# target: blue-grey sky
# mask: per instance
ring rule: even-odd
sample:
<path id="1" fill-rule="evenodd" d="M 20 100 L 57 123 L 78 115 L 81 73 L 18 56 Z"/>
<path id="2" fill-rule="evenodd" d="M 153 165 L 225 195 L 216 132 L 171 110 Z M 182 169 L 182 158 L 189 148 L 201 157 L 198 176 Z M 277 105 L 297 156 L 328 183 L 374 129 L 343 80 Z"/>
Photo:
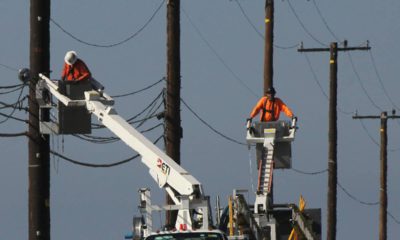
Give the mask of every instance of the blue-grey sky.
<path id="1" fill-rule="evenodd" d="M 276 0 L 275 6 L 274 84 L 280 97 L 290 106 L 299 119 L 299 130 L 293 148 L 293 168 L 310 173 L 326 169 L 328 153 L 328 98 L 324 95 L 329 93 L 329 53 L 300 54 L 295 46 L 302 42 L 306 48 L 327 46 L 330 42 L 348 40 L 349 46 L 360 46 L 368 40 L 373 50 L 338 54 L 338 181 L 348 194 L 338 187 L 337 239 L 377 239 L 379 232 L 379 205 L 362 204 L 379 202 L 379 120 L 352 120 L 353 113 L 374 115 L 400 108 L 398 72 L 399 13 L 400 2 L 392 0 L 282 1 Z M 264 33 L 264 1 L 247 0 L 181 1 L 181 51 L 182 99 L 205 121 L 224 135 L 241 142 L 245 142 L 245 120 L 254 104 L 262 94 L 264 39 L 259 35 Z M 153 181 L 139 159 L 114 168 L 96 169 L 74 165 L 56 157 L 51 157 L 51 220 L 52 238 L 57 240 L 120 239 L 131 229 L 131 218 L 137 211 L 138 199 L 137 188 L 148 187 L 152 188 L 153 202 L 162 203 L 165 195 Z M 163 78 L 166 73 L 166 3 L 143 30 L 127 42 L 111 48 L 96 47 L 78 42 L 51 22 L 51 78 L 59 78 L 65 52 L 74 49 L 86 62 L 96 79 L 103 83 L 111 96 L 141 89 Z M 181 165 L 200 181 L 213 202 L 218 194 L 224 204 L 234 188 L 249 189 L 249 200 L 254 201 L 253 187 L 256 183 L 255 150 L 220 137 L 199 120 L 182 104 L 183 138 L 181 148 Z M 98 45 L 108 45 L 122 41 L 142 28 L 161 4 L 162 0 L 70 1 L 52 1 L 51 18 L 67 31 L 82 41 Z M 28 154 L 27 138 L 0 138 L 0 149 L 3 156 L 0 162 L 0 239 L 26 239 L 28 235 Z M 18 84 L 16 69 L 29 66 L 29 1 L 1 0 L 0 5 L 1 53 L 0 60 L 0 86 Z M 326 235 L 327 189 L 327 174 L 307 175 L 291 170 L 276 170 L 274 181 L 275 203 L 297 203 L 300 195 L 304 195 L 308 208 L 322 208 L 323 239 Z M 88 143 L 74 137 L 51 135 L 52 149 L 79 161 L 93 163 L 112 163 L 134 155 L 133 151 L 121 142 L 103 145 Z M 399 223 L 392 219 L 400 220 L 400 190 L 396 183 L 400 180 L 399 141 L 400 121 L 388 120 L 388 211 L 388 239 L 398 239 L 400 235 Z M 148 106 L 161 90 L 164 82 L 146 91 L 131 96 L 116 99 L 116 108 L 123 117 L 129 118 Z M 27 126 L 12 119 L 0 124 L 0 133 L 25 131 Z M 0 101 L 10 103 L 16 101 L 18 93 L 0 95 Z M 162 134 L 162 128 L 144 134 L 152 141 Z M 93 132 L 97 136 L 112 136 L 108 130 Z M 154 120 L 139 128 L 143 130 L 160 123 Z M 26 118 L 25 112 L 17 112 L 15 116 Z M 1 113 L 9 113 L 10 109 L 1 109 Z"/>

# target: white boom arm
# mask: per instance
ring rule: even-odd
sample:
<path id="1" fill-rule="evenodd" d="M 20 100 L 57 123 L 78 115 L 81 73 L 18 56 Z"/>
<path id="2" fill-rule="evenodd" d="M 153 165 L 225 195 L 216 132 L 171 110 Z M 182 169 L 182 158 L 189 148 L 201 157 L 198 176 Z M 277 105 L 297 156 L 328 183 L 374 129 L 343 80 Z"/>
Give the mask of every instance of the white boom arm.
<path id="1" fill-rule="evenodd" d="M 177 205 L 180 201 L 175 194 L 170 188 L 176 191 L 178 195 L 191 196 L 193 195 L 202 196 L 202 190 L 200 182 L 191 175 L 139 132 L 135 129 L 126 121 L 118 115 L 116 111 L 113 107 L 113 100 L 104 93 L 105 98 L 100 98 L 100 94 L 95 91 L 85 92 L 85 96 L 86 100 L 71 100 L 66 96 L 58 92 L 58 86 L 51 80 L 42 74 L 39 74 L 40 78 L 44 81 L 43 86 L 49 90 L 52 95 L 67 106 L 80 106 L 85 105 L 90 112 L 97 116 L 100 122 L 115 134 L 130 147 L 142 156 L 142 161 L 149 169 L 150 174 L 160 187 L 165 188 Z"/>

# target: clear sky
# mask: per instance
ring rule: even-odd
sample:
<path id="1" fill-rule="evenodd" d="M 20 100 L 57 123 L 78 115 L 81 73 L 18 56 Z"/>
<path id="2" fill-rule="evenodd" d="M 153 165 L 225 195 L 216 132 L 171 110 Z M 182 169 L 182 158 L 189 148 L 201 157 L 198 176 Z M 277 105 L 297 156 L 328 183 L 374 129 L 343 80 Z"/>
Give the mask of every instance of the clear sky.
<path id="1" fill-rule="evenodd" d="M 286 102 L 299 118 L 299 130 L 293 149 L 293 168 L 305 172 L 318 172 L 327 168 L 328 148 L 328 125 L 329 53 L 297 53 L 297 47 L 302 41 L 305 48 L 328 46 L 330 42 L 348 40 L 348 46 L 360 46 L 368 41 L 373 50 L 338 54 L 338 181 L 342 188 L 338 188 L 337 239 L 377 239 L 379 232 L 379 153 L 379 120 L 352 120 L 356 111 L 361 115 L 378 115 L 383 111 L 399 110 L 400 104 L 398 79 L 400 27 L 399 18 L 400 2 L 394 0 L 378 1 L 368 0 L 338 1 L 275 0 L 274 83 L 278 96 Z M 239 142 L 245 142 L 245 121 L 251 109 L 261 95 L 263 87 L 264 17 L 265 1 L 247 0 L 187 0 L 181 2 L 181 52 L 182 98 L 192 110 L 207 123 L 222 134 Z M 52 1 L 51 46 L 51 78 L 59 78 L 65 52 L 74 49 L 86 62 L 96 79 L 103 83 L 111 96 L 139 90 L 160 80 L 166 73 L 166 4 L 157 12 L 162 0 L 76 1 Z M 56 157 L 51 157 L 51 220 L 52 238 L 57 240 L 120 239 L 131 229 L 132 216 L 137 213 L 138 197 L 137 190 L 141 187 L 152 188 L 153 202 L 161 204 L 165 195 L 153 181 L 139 159 L 114 168 L 91 168 L 75 165 Z M 182 104 L 183 138 L 181 148 L 182 166 L 200 181 L 214 204 L 217 194 L 221 197 L 223 206 L 234 188 L 249 189 L 249 200 L 253 201 L 256 175 L 254 150 L 218 135 L 199 120 Z M 0 138 L 0 169 L 0 239 L 28 239 L 28 154 L 27 138 Z M 16 69 L 29 66 L 29 1 L 1 0 L 0 5 L 1 52 L 0 61 L 0 86 L 18 84 Z M 274 185 L 275 203 L 297 203 L 301 193 L 307 201 L 307 208 L 322 208 L 323 238 L 326 238 L 327 190 L 327 173 L 308 175 L 291 170 L 277 170 L 275 174 Z M 51 135 L 51 148 L 75 160 L 90 163 L 113 163 L 135 155 L 133 151 L 121 142 L 106 144 L 93 144 L 71 136 L 64 137 Z M 400 190 L 397 183 L 400 179 L 399 144 L 400 121 L 388 120 L 388 239 L 398 239 L 400 235 Z M 163 88 L 164 81 L 147 90 L 127 97 L 116 98 L 116 108 L 123 117 L 130 118 L 144 109 L 154 100 Z M 26 124 L 10 119 L 0 124 L 0 134 L 26 131 Z M 0 102 L 13 103 L 18 99 L 18 92 L 0 95 Z M 144 134 L 153 141 L 162 134 L 162 127 Z M 138 128 L 144 131 L 161 122 L 151 120 Z M 108 130 L 94 130 L 94 136 L 113 136 Z M 129 41 L 113 47 L 97 47 L 92 45 L 112 45 L 130 37 Z M 27 113 L 17 111 L 14 116 L 27 119 Z M 54 22 L 79 40 L 74 39 L 61 30 Z M 0 113 L 9 114 L 12 109 L 0 109 Z"/>

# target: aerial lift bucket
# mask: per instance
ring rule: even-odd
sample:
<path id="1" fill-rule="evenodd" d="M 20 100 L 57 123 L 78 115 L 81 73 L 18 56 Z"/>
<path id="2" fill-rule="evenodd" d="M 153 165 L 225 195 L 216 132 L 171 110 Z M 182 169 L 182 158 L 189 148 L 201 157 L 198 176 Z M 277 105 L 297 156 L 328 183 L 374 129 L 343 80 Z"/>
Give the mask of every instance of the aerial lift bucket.
<path id="1" fill-rule="evenodd" d="M 91 134 L 91 115 L 87 110 L 86 106 L 66 106 L 61 102 L 59 102 L 58 107 L 59 133 L 60 134 Z M 68 97 L 72 100 L 85 100 L 84 92 L 92 90 L 92 86 L 90 81 L 86 81 L 77 83 L 70 83 L 66 81 L 58 81 L 59 91 L 62 94 Z"/>
<path id="2" fill-rule="evenodd" d="M 291 142 L 293 141 L 294 135 L 291 139 L 291 131 L 293 127 L 291 122 L 287 121 L 279 120 L 281 121 L 265 122 L 254 122 L 254 138 L 263 138 L 267 136 L 268 129 L 275 129 L 274 154 L 274 168 L 279 169 L 290 169 L 292 165 Z M 262 153 L 264 149 L 263 143 L 258 142 L 260 143 L 256 143 L 256 151 L 257 159 L 261 159 Z"/>

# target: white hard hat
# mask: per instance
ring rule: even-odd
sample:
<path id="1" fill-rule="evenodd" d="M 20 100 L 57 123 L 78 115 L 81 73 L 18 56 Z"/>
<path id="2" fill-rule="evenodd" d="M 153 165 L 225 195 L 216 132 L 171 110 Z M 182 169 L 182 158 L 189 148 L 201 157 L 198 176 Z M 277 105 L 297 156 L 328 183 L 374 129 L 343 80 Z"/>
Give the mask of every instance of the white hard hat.
<path id="1" fill-rule="evenodd" d="M 75 51 L 68 51 L 66 54 L 64 59 L 66 64 L 71 65 L 72 65 L 76 62 L 77 58 L 77 55 Z"/>

